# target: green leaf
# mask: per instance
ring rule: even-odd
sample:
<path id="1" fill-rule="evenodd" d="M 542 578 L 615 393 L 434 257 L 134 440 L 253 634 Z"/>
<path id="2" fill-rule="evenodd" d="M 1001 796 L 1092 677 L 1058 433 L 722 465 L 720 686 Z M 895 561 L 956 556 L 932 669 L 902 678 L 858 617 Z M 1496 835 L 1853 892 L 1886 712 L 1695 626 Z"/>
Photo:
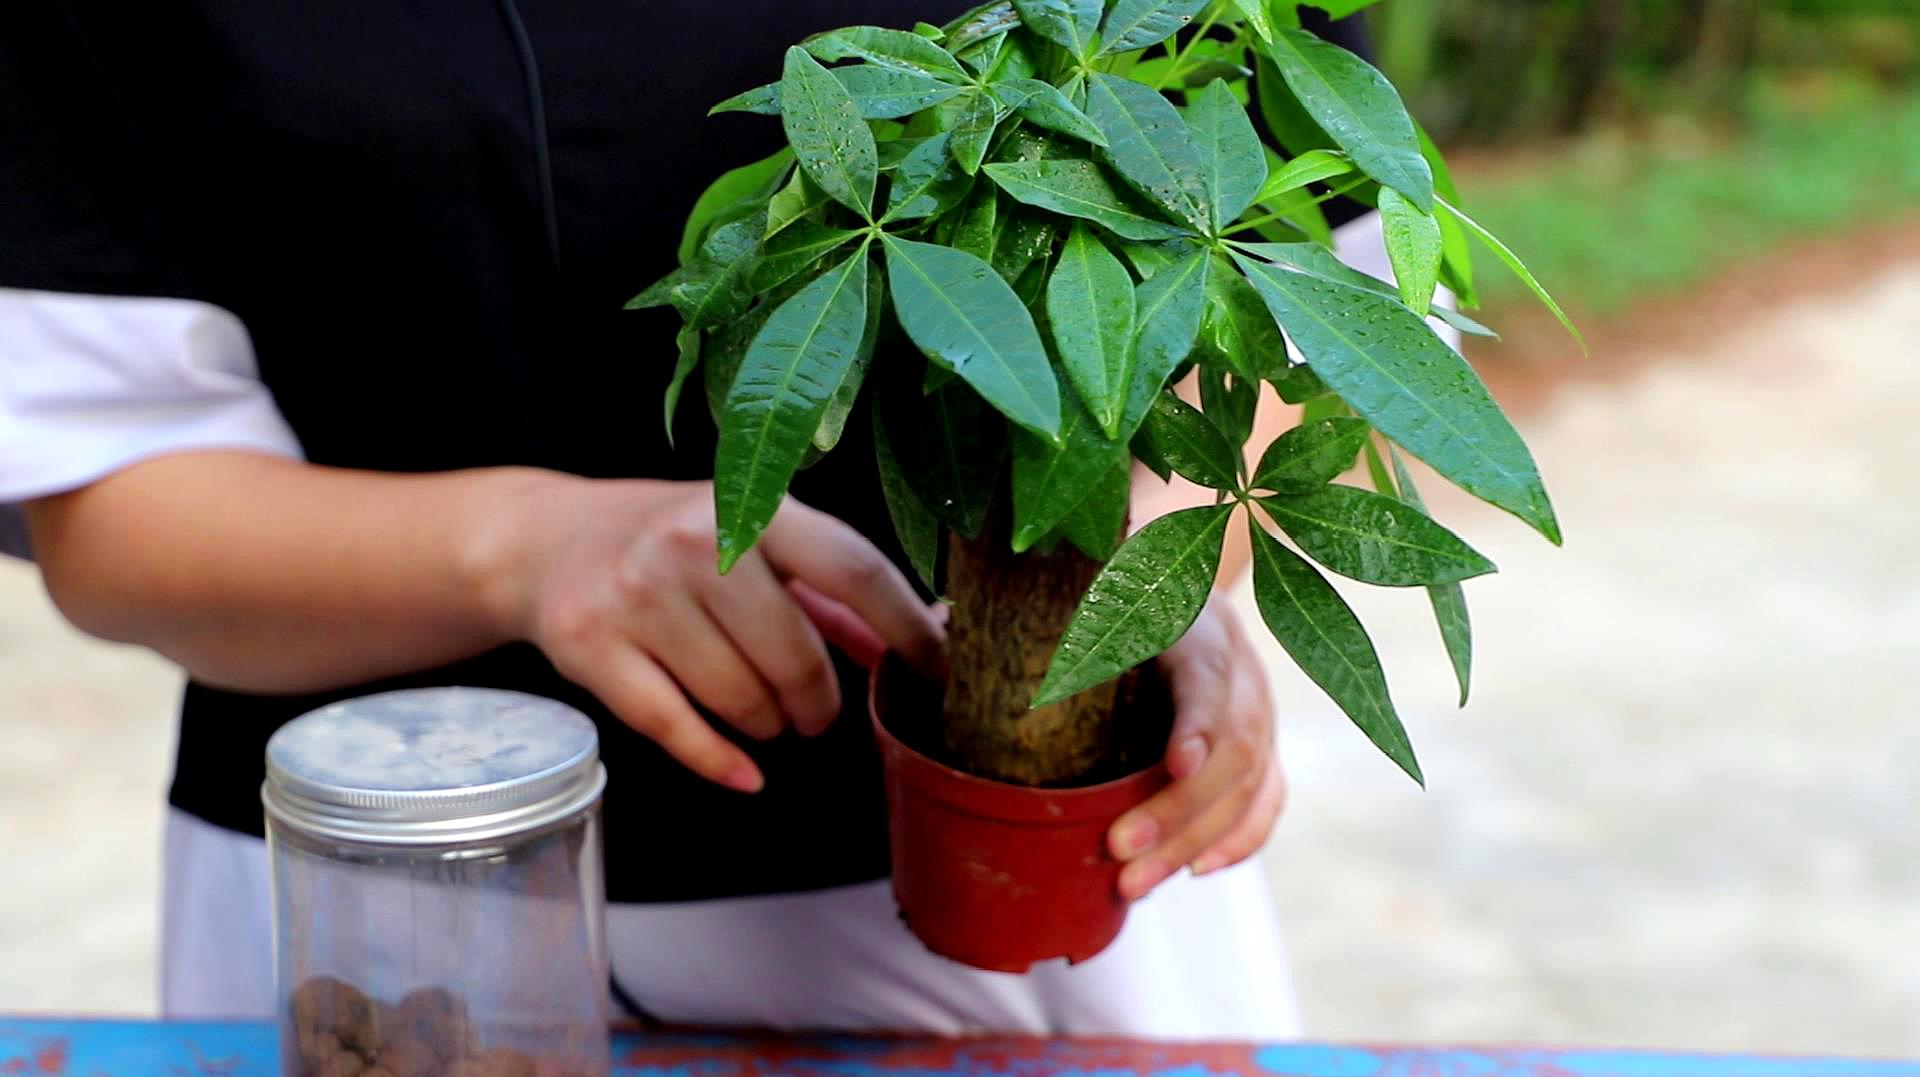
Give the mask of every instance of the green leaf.
<path id="1" fill-rule="evenodd" d="M 791 149 L 784 148 L 761 160 L 726 172 L 709 185 L 696 202 L 685 224 L 678 252 L 678 260 L 683 267 L 692 260 L 711 223 L 728 208 L 761 194 L 785 172 L 794 160 Z"/>
<path id="2" fill-rule="evenodd" d="M 759 238 L 765 226 L 757 216 L 722 224 L 708 237 L 688 269 L 689 275 L 685 282 L 672 288 L 668 296 L 688 326 L 707 328 L 732 320 L 745 311 L 752 301 L 753 293 L 749 283 L 760 247 Z"/>
<path id="3" fill-rule="evenodd" d="M 1232 0 L 1232 5 L 1260 39 L 1268 41 L 1273 39 L 1275 31 L 1267 12 L 1267 0 Z"/>
<path id="4" fill-rule="evenodd" d="M 1040 127 L 1065 134 L 1099 146 L 1106 146 L 1106 140 L 1099 128 L 1059 90 L 1046 82 L 1030 78 L 1015 78 L 992 83 L 989 89 L 1002 105 L 1017 112 L 1023 119 Z"/>
<path id="5" fill-rule="evenodd" d="M 955 381 L 926 394 L 910 383 L 888 396 L 885 409 L 890 438 L 911 488 L 930 512 L 949 528 L 969 540 L 979 535 L 1001 475 L 1010 440 L 1004 420 L 966 384 Z"/>
<path id="6" fill-rule="evenodd" d="M 1038 298 L 1044 281 L 1044 264 L 1035 262 L 1050 253 L 1056 231 L 1055 217 L 1015 207 L 1007 213 L 1001 227 L 992 264 L 1004 279 L 1016 283 L 1016 295 L 1025 306 L 1031 307 Z M 1022 288 L 1029 285 L 1030 289 L 1023 293 Z"/>
<path id="7" fill-rule="evenodd" d="M 1047 282 L 1045 305 L 1057 351 L 1068 378 L 1109 438 L 1116 438 L 1127 397 L 1135 326 L 1135 286 L 1124 265 L 1082 225 L 1075 225 Z"/>
<path id="8" fill-rule="evenodd" d="M 1108 13 L 1101 31 L 1102 41 L 1099 55 L 1110 55 L 1144 48 L 1164 40 L 1190 23 L 1194 16 L 1207 6 L 1208 0 L 1118 0 Z"/>
<path id="9" fill-rule="evenodd" d="M 1462 586 L 1456 582 L 1431 586 L 1427 592 L 1459 690 L 1458 705 L 1465 706 L 1469 696 L 1472 655 L 1471 624 Z M 1398 478 L 1398 499 L 1424 514 L 1426 509 L 1410 474 L 1398 454 L 1389 447 L 1394 474 Z"/>
<path id="10" fill-rule="evenodd" d="M 1039 36 L 1063 47 L 1075 58 L 1086 57 L 1098 30 L 1105 0 L 1014 0 L 1014 6 L 1026 26 Z"/>
<path id="11" fill-rule="evenodd" d="M 1337 143 L 1307 114 L 1271 58 L 1263 55 L 1256 60 L 1255 92 L 1262 117 L 1278 146 L 1296 157 L 1321 149 L 1330 150 L 1337 149 Z M 1284 4 L 1275 10 L 1292 10 Z"/>
<path id="12" fill-rule="evenodd" d="M 988 0 L 963 14 L 945 26 L 947 37 L 945 44 L 949 49 L 957 51 L 989 38 L 1003 34 L 1020 25 L 1021 20 L 1010 0 Z"/>
<path id="13" fill-rule="evenodd" d="M 1317 570 L 1260 528 L 1250 526 L 1255 602 L 1268 629 L 1303 672 L 1321 688 L 1378 748 L 1423 786 L 1425 782 L 1409 740 L 1394 708 L 1376 650 L 1354 612 Z"/>
<path id="14" fill-rule="evenodd" d="M 1108 139 L 1102 157 L 1130 184 L 1156 204 L 1200 230 L 1207 231 L 1212 219 L 1199 151 L 1179 113 L 1163 95 L 1140 83 L 1103 73 L 1095 73 L 1088 90 L 1088 115 Z"/>
<path id="15" fill-rule="evenodd" d="M 674 423 L 678 402 L 686 380 L 698 364 L 701 350 L 701 336 L 699 330 L 684 326 L 676 335 L 678 354 L 676 365 L 664 395 L 663 419 L 670 447 L 674 439 Z"/>
<path id="16" fill-rule="evenodd" d="M 923 141 L 904 157 L 892 177 L 884 223 L 940 214 L 951 208 L 966 196 L 971 184 L 970 178 L 960 169 L 950 153 L 950 134 L 941 133 Z"/>
<path id="17" fill-rule="evenodd" d="M 1331 417 L 1294 427 L 1275 439 L 1262 455 L 1250 486 L 1286 494 L 1307 493 L 1335 479 L 1353 466 L 1361 449 L 1367 442 L 1372 429 L 1363 420 L 1347 417 Z"/>
<path id="18" fill-rule="evenodd" d="M 874 406 L 871 410 L 877 469 L 884 499 L 897 536 L 917 574 L 929 592 L 939 594 L 936 574 L 941 532 L 940 523 L 913 491 L 903 474 L 900 462 L 894 452 L 882 419 L 882 409 Z"/>
<path id="19" fill-rule="evenodd" d="M 1233 445 L 1244 446 L 1252 434 L 1260 394 L 1257 381 L 1251 381 L 1202 365 L 1198 369 L 1202 411 L 1214 423 Z"/>
<path id="20" fill-rule="evenodd" d="M 1346 284 L 1400 300 L 1398 289 L 1393 285 L 1346 265 L 1329 249 L 1317 243 L 1253 243 L 1234 241 L 1239 250 L 1292 268 L 1310 276 Z M 1444 307 L 1437 306 L 1429 309 L 1428 314 L 1466 334 L 1497 338 L 1497 333 L 1460 312 Z"/>
<path id="21" fill-rule="evenodd" d="M 1186 234 L 1181 228 L 1147 216 L 1123 197 L 1096 162 L 1081 160 L 1043 160 L 1039 161 L 988 164 L 983 169 L 992 181 L 1016 201 L 1055 213 L 1093 221 L 1122 238 L 1136 240 L 1161 240 Z"/>
<path id="22" fill-rule="evenodd" d="M 1302 189 L 1313 183 L 1350 173 L 1355 169 L 1352 162 L 1344 153 L 1323 149 L 1306 151 L 1272 171 L 1255 197 L 1255 201 L 1263 204 L 1272 202 L 1284 194 Z"/>
<path id="23" fill-rule="evenodd" d="M 1334 19 L 1345 18 L 1379 1 L 1377 0 L 1303 0 L 1304 4 L 1324 10 Z"/>
<path id="24" fill-rule="evenodd" d="M 1453 205 L 1443 200 L 1439 204 L 1446 215 L 1456 220 L 1492 251 L 1501 262 L 1507 266 L 1550 311 L 1581 347 L 1583 354 L 1588 350 L 1582 335 L 1558 304 L 1544 288 L 1513 251 L 1489 231 Z"/>
<path id="25" fill-rule="evenodd" d="M 1242 276 L 1216 255 L 1207 282 L 1207 310 L 1199 338 L 1201 355 L 1253 382 L 1283 374 L 1288 362 L 1285 339 L 1262 298 Z"/>
<path id="26" fill-rule="evenodd" d="M 1345 485 L 1324 485 L 1302 494 L 1265 496 L 1257 500 L 1264 510 L 1307 554 L 1326 567 L 1347 577 L 1375 585 L 1399 587 L 1448 583 L 1494 572 L 1496 566 L 1452 533 L 1398 499 Z"/>
<path id="27" fill-rule="evenodd" d="M 948 245 L 986 261 L 992 258 L 999 234 L 998 196 L 992 187 L 982 185 L 975 188 L 962 210 Z"/>
<path id="28" fill-rule="evenodd" d="M 784 187 L 769 199 L 765 237 L 770 238 L 798 221 L 807 217 L 831 200 L 802 170 L 796 169 Z"/>
<path id="29" fill-rule="evenodd" d="M 1431 211 L 1434 201 L 1432 172 L 1420 152 L 1413 125 L 1397 92 L 1380 72 L 1354 54 L 1304 30 L 1282 30 L 1265 49 L 1303 108 L 1367 175 L 1399 191 L 1420 208 Z"/>
<path id="30" fill-rule="evenodd" d="M 1130 505 L 1132 480 L 1130 459 L 1124 454 L 1093 482 L 1087 494 L 1059 525 L 1058 533 L 1091 558 L 1103 562 L 1109 560 L 1120 543 Z"/>
<path id="31" fill-rule="evenodd" d="M 1328 395 L 1330 390 L 1306 364 L 1291 364 L 1267 379 L 1284 403 L 1301 404 Z"/>
<path id="32" fill-rule="evenodd" d="M 877 346 L 886 300 L 886 286 L 883 275 L 869 272 L 867 279 L 866 319 L 861 339 L 854 358 L 830 397 L 810 442 L 812 452 L 824 454 L 838 444 L 860 394 Z"/>
<path id="33" fill-rule="evenodd" d="M 1468 363 L 1433 334 L 1424 321 L 1396 301 L 1352 286 L 1277 269 L 1237 254 L 1235 258 L 1314 371 L 1363 418 L 1465 490 L 1521 518 L 1558 545 L 1560 530 L 1530 452 Z"/>
<path id="34" fill-rule="evenodd" d="M 852 97 L 863 119 L 886 119 L 908 116 L 959 95 L 966 88 L 914 71 L 863 64 L 828 69 Z M 709 113 L 744 112 L 777 116 L 781 111 L 779 83 L 757 87 L 715 105 Z"/>
<path id="35" fill-rule="evenodd" d="M 1002 414 L 1045 438 L 1056 439 L 1062 418 L 1054 373 L 1031 317 L 1009 286 L 989 264 L 965 251 L 888 236 L 884 237 L 891 290 L 896 315 L 908 335 L 927 357 L 954 371 Z"/>
<path id="36" fill-rule="evenodd" d="M 1169 390 L 1162 393 L 1149 412 L 1142 428 L 1157 454 L 1172 470 L 1193 482 L 1216 490 L 1231 491 L 1238 489 L 1239 454 L 1213 421 Z"/>
<path id="37" fill-rule="evenodd" d="M 764 292 L 790 279 L 861 233 L 856 230 L 830 227 L 810 220 L 804 220 L 766 240 L 757 263 L 753 267 L 750 277 L 752 291 Z"/>
<path id="38" fill-rule="evenodd" d="M 1370 438 L 1363 446 L 1363 453 L 1368 473 L 1377 491 L 1392 497 L 1398 496 L 1384 462 Z"/>
<path id="39" fill-rule="evenodd" d="M 877 176 L 877 151 L 872 134 L 845 88 L 800 46 L 787 50 L 782 84 L 783 126 L 801 167 L 814 182 L 832 198 L 869 221 Z"/>
<path id="40" fill-rule="evenodd" d="M 734 378 L 749 346 L 770 317 L 786 300 L 819 275 L 817 269 L 813 269 L 764 297 L 743 316 L 713 329 L 703 344 L 700 364 L 709 412 L 717 422 Z"/>
<path id="41" fill-rule="evenodd" d="M 1443 241 L 1443 266 L 1442 281 L 1453 291 L 1460 306 L 1471 310 L 1478 306 L 1469 240 L 1465 229 L 1444 211 L 1435 215 L 1441 226 Z M 1438 198 L 1461 206 L 1462 200 L 1443 156 L 1424 128 L 1416 121 L 1416 131 L 1422 152 L 1434 174 L 1435 188 Z"/>
<path id="42" fill-rule="evenodd" d="M 972 175 L 978 171 L 988 148 L 989 142 L 1003 115 L 1003 111 L 999 103 L 990 93 L 976 90 L 960 102 L 960 111 L 950 131 L 952 136 L 951 147 L 953 155 L 966 175 Z"/>
<path id="43" fill-rule="evenodd" d="M 1268 175 L 1263 147 L 1245 110 L 1224 80 L 1216 80 L 1189 95 L 1190 104 L 1184 112 L 1200 162 L 1205 202 L 1210 208 L 1213 231 L 1218 235 L 1254 201 Z"/>
<path id="44" fill-rule="evenodd" d="M 1169 377 L 1193 349 L 1205 310 L 1209 272 L 1209 252 L 1197 247 L 1182 260 L 1158 272 L 1136 288 L 1136 320 L 1139 327 L 1134 346 L 1128 394 L 1117 437 L 1129 440 L 1159 396 Z"/>
<path id="45" fill-rule="evenodd" d="M 1225 532 L 1234 504 L 1180 510 L 1153 521 L 1124 543 L 1094 579 L 1064 633 L 1033 705 L 1045 706 L 1103 682 L 1165 651 L 1193 625 L 1208 597 L 1218 571 Z"/>
<path id="46" fill-rule="evenodd" d="M 855 359 L 866 326 L 867 260 L 864 247 L 804 288 L 774 312 L 747 351 L 723 405 L 714 473 L 720 572 L 725 573 L 750 548 L 776 512 L 832 394 Z"/>
<path id="47" fill-rule="evenodd" d="M 1088 495 L 1093 486 L 1126 455 L 1123 445 L 1108 440 L 1078 400 L 1067 400 L 1059 446 L 1021 430 L 1013 437 L 1012 488 L 1014 517 L 1011 548 L 1017 553 L 1026 551 L 1054 530 Z"/>
<path id="48" fill-rule="evenodd" d="M 1335 394 L 1330 394 L 1307 401 L 1301 412 L 1301 423 L 1306 424 L 1315 423 L 1328 418 L 1346 417 L 1351 413 L 1345 402 Z"/>
<path id="49" fill-rule="evenodd" d="M 1443 242 L 1439 222 L 1433 215 L 1419 209 L 1392 188 L 1382 187 L 1378 200 L 1387 250 L 1401 298 L 1415 313 L 1424 316 L 1429 314 L 1442 260 Z"/>
<path id="50" fill-rule="evenodd" d="M 938 44 L 913 33 L 873 26 L 856 26 L 821 33 L 805 40 L 801 45 L 814 56 L 828 62 L 857 58 L 882 66 L 910 72 L 924 72 L 946 80 L 962 83 L 972 81 L 957 60 Z"/>

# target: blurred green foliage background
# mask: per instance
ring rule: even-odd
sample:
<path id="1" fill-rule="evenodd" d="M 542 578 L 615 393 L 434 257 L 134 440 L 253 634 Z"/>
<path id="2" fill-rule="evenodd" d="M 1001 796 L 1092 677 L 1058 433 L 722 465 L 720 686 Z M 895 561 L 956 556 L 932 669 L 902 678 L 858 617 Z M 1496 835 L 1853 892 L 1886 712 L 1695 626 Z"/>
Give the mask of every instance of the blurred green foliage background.
<path id="1" fill-rule="evenodd" d="M 1590 315 L 1613 315 L 1644 295 L 1684 290 L 1738 260 L 1758 258 L 1813 233 L 1844 231 L 1920 210 L 1920 0 L 1390 0 L 1368 9 L 1381 60 L 1425 125 L 1462 163 L 1464 194 L 1476 215 L 1511 242 L 1555 294 Z M 1492 310 L 1520 306 L 1520 285 L 1496 272 L 1483 273 Z"/>

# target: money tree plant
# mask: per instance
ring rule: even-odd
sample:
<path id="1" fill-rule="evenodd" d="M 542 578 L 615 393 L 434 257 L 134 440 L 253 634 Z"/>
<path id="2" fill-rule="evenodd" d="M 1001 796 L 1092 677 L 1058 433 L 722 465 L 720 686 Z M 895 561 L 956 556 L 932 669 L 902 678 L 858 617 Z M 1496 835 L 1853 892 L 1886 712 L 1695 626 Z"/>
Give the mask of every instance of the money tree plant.
<path id="1" fill-rule="evenodd" d="M 980 775 L 1027 784 L 1069 783 L 1101 770 L 1116 755 L 1118 681 L 1177 641 L 1197 618 L 1214 582 L 1233 516 L 1245 515 L 1258 610 L 1278 643 L 1384 753 L 1418 781 L 1422 777 L 1369 636 L 1321 570 L 1373 585 L 1427 588 L 1465 703 L 1471 642 L 1460 582 L 1495 566 L 1424 512 L 1401 453 L 1559 542 L 1559 528 L 1532 457 L 1477 375 L 1434 326 L 1486 333 L 1476 322 L 1432 303 L 1438 285 L 1472 306 L 1471 240 L 1483 244 L 1561 314 L 1512 253 L 1465 214 L 1443 163 L 1386 78 L 1358 56 L 1301 29 L 1296 5 L 1282 0 L 1017 0 L 985 4 L 946 25 L 825 31 L 787 50 L 780 79 L 720 103 L 714 111 L 777 115 L 788 146 L 715 180 L 689 218 L 679 268 L 629 305 L 674 305 L 684 320 L 666 411 L 698 369 L 719 427 L 715 472 L 719 567 L 724 573 L 770 522 L 795 472 L 835 446 L 852 415 L 871 422 L 880 488 L 901 543 L 928 586 L 951 602 L 950 675 L 941 722 L 948 756 Z M 1378 206 L 1397 283 L 1385 283 L 1336 260 L 1321 203 L 1340 195 Z M 1215 503 L 1173 512 L 1127 535 L 1135 466 L 1213 489 Z M 1251 446 L 1257 408 L 1302 405 L 1299 423 L 1266 445 Z M 1374 489 L 1339 482 L 1365 456 Z M 1365 6 L 1365 0 L 1323 0 L 1334 15 Z"/>

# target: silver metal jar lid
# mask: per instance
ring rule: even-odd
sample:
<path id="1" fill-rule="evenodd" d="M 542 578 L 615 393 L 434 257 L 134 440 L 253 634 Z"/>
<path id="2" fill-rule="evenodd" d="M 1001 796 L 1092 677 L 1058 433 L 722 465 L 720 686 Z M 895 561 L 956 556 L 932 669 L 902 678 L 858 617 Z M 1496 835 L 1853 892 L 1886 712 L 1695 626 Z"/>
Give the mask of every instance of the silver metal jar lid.
<path id="1" fill-rule="evenodd" d="M 502 690 L 450 687 L 391 692 L 338 702 L 303 715 L 278 730 L 269 740 L 262 800 L 275 823 L 315 836 L 386 845 L 423 846 L 493 840 L 540 828 L 591 806 L 606 783 L 593 723 L 573 708 L 546 698 Z"/>

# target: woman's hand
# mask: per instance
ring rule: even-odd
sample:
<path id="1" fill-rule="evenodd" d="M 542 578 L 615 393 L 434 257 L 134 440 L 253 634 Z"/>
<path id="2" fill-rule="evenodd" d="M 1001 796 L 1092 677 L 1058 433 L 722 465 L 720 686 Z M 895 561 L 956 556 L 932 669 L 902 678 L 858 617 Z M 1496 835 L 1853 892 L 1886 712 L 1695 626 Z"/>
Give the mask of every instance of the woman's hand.
<path id="1" fill-rule="evenodd" d="M 689 704 L 695 699 L 742 733 L 768 739 L 791 727 L 808 736 L 823 731 L 840 713 L 842 699 L 824 639 L 794 596 L 797 589 L 847 610 L 910 662 L 931 674 L 939 668 L 945 633 L 905 578 L 879 550 L 845 523 L 788 499 L 754 548 L 723 577 L 717 573 L 712 485 L 708 483 L 584 480 L 546 474 L 516 498 L 495 561 L 491 599 L 507 635 L 535 642 L 563 674 L 588 689 L 621 718 L 700 775 L 743 792 L 758 791 L 764 779 L 747 755 L 716 732 Z"/>
<path id="2" fill-rule="evenodd" d="M 1139 898 L 1187 864 L 1200 875 L 1246 860 L 1262 847 L 1285 802 L 1286 782 L 1277 754 L 1271 700 L 1259 656 L 1252 650 L 1237 619 L 1217 594 L 1185 637 L 1159 659 L 1168 678 L 1176 711 L 1166 762 L 1175 782 L 1116 821 L 1108 834 L 1111 852 L 1126 864 L 1120 879 L 1121 894 L 1130 901 Z"/>

